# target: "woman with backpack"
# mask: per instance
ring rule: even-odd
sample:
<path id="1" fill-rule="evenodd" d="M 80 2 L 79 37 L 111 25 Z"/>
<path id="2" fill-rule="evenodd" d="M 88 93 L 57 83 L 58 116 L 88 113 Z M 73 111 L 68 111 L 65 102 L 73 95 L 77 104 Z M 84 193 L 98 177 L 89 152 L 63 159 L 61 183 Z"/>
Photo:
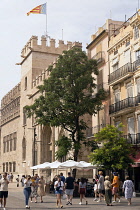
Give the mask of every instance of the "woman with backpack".
<path id="1" fill-rule="evenodd" d="M 63 194 L 64 189 L 64 185 L 63 180 L 62 182 L 60 176 L 57 176 L 57 181 L 55 181 L 54 185 L 57 202 L 56 200 L 57 209 L 59 204 L 61 209 L 62 207 L 63 209 L 63 206 L 61 201 L 61 197 Z"/>

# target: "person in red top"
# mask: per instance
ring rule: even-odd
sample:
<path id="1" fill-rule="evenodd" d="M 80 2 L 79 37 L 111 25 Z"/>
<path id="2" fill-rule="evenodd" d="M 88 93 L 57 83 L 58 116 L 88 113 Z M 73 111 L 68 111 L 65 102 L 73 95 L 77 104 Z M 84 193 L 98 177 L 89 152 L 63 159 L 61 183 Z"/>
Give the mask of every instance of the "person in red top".
<path id="1" fill-rule="evenodd" d="M 119 187 L 119 182 L 118 173 L 116 172 L 114 172 L 113 175 L 114 176 L 112 184 L 113 189 L 112 189 L 114 197 L 114 199 L 113 203 L 115 203 L 117 198 L 119 199 L 118 202 L 120 202 L 120 196 L 118 195 Z"/>

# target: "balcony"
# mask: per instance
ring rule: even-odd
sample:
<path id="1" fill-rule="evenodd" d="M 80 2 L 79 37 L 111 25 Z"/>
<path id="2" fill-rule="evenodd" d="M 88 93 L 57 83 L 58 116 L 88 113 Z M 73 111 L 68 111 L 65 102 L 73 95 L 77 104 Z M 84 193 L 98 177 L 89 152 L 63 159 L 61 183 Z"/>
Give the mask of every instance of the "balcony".
<path id="1" fill-rule="evenodd" d="M 109 114 L 112 114 L 118 112 L 127 108 L 130 108 L 138 106 L 140 102 L 140 95 L 139 95 L 135 97 L 129 97 L 125 99 L 115 103 L 109 106 Z"/>
<path id="2" fill-rule="evenodd" d="M 132 65 L 131 63 L 128 63 L 126 64 L 110 74 L 109 77 L 108 81 L 110 85 L 114 85 L 119 82 L 125 79 L 133 74 L 133 70 Z"/>
<path id="3" fill-rule="evenodd" d="M 98 67 L 100 65 L 103 65 L 105 62 L 105 53 L 102 51 L 99 52 L 94 56 L 91 58 L 97 60 Z"/>
<path id="4" fill-rule="evenodd" d="M 103 124 L 99 125 L 89 128 L 86 129 L 86 137 L 89 138 L 94 136 L 94 134 L 98 133 L 102 128 L 106 127 L 106 124 Z"/>
<path id="5" fill-rule="evenodd" d="M 132 134 L 124 135 L 123 137 L 127 139 L 128 143 L 135 145 L 140 144 L 140 133 L 136 133 L 138 134 Z"/>
<path id="6" fill-rule="evenodd" d="M 138 66 L 140 66 L 140 59 L 139 59 L 137 60 L 132 63 L 128 63 L 118 69 L 110 74 L 108 80 L 109 85 L 114 85 L 118 83 L 119 82 L 120 82 L 129 77 L 134 74 L 132 73 L 138 69 Z"/>

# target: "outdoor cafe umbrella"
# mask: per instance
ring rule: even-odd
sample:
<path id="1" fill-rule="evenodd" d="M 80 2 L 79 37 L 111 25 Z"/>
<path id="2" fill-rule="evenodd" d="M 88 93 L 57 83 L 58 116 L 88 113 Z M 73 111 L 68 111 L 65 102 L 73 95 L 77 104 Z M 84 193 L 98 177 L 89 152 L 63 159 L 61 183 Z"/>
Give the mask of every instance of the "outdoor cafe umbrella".
<path id="1" fill-rule="evenodd" d="M 78 164 L 78 162 L 73 160 L 68 160 L 64 162 L 60 164 L 61 165 L 57 168 L 72 168 L 70 169 L 74 168 L 77 168 Z"/>
<path id="2" fill-rule="evenodd" d="M 45 168 L 55 169 L 59 169 L 58 168 L 62 163 L 58 161 L 54 161 L 54 162 L 48 164 Z"/>
<path id="3" fill-rule="evenodd" d="M 49 163 L 50 165 L 50 162 L 46 162 L 37 166 L 37 169 L 44 169 Z"/>
<path id="4" fill-rule="evenodd" d="M 40 164 L 30 167 L 30 169 L 35 169 L 33 170 L 39 169 L 43 169 L 48 163 L 49 165 L 49 162 L 45 162 L 45 163 Z"/>
<path id="5" fill-rule="evenodd" d="M 86 169 L 84 168 L 89 169 L 95 169 L 99 166 L 95 165 L 93 165 L 90 163 L 84 161 L 80 161 L 77 166 L 77 168 L 79 168 Z"/>
<path id="6" fill-rule="evenodd" d="M 36 165 L 31 167 L 29 168 L 35 170 L 36 170 L 38 165 Z"/>

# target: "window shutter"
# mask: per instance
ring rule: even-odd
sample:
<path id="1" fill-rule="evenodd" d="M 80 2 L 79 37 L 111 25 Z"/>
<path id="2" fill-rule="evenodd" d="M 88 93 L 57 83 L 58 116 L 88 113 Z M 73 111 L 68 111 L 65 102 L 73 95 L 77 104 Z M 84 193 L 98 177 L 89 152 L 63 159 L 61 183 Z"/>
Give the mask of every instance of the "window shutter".
<path id="1" fill-rule="evenodd" d="M 132 117 L 130 118 L 128 118 L 128 133 L 133 134 L 135 133 L 134 122 L 134 118 Z"/>
<path id="2" fill-rule="evenodd" d="M 140 79 L 137 79 L 137 95 L 139 95 L 140 93 Z"/>

